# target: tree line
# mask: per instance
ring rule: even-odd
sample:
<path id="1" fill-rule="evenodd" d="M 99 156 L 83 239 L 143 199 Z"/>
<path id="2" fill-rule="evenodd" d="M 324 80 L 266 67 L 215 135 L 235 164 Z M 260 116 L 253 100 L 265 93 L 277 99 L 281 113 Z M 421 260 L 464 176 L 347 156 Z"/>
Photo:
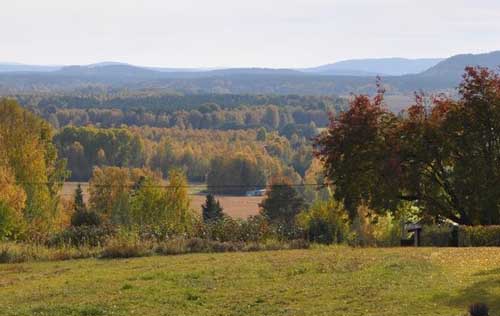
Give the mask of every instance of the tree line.
<path id="1" fill-rule="evenodd" d="M 203 129 L 244 129 L 264 126 L 269 129 L 275 130 L 296 125 L 306 126 L 312 123 L 321 127 L 326 125 L 328 121 L 325 113 L 341 111 L 346 105 L 345 99 L 334 97 L 283 96 L 235 95 L 214 94 L 204 95 L 165 95 L 154 93 L 138 93 L 124 92 L 112 94 L 94 95 L 79 94 L 75 93 L 67 95 L 42 95 L 32 94 L 15 96 L 23 106 L 45 118 L 56 128 L 72 125 L 78 126 L 93 125 L 103 127 L 117 127 L 125 125 Z"/>
<path id="2" fill-rule="evenodd" d="M 112 166 L 134 168 L 146 168 L 161 172 L 165 178 L 171 168 L 176 168 L 184 170 L 189 180 L 199 182 L 208 182 L 210 188 L 225 185 L 240 186 L 239 190 L 230 187 L 214 189 L 216 193 L 242 193 L 257 186 L 264 186 L 270 177 L 278 174 L 287 175 L 299 183 L 312 163 L 312 149 L 308 140 L 297 136 L 290 140 L 273 132 L 269 133 L 265 129 L 228 131 L 206 130 L 185 130 L 165 128 L 141 127 L 104 128 L 86 127 L 65 127 L 54 136 L 54 142 L 61 158 L 67 159 L 67 165 L 71 174 L 69 179 L 77 181 L 88 181 L 95 167 Z"/>

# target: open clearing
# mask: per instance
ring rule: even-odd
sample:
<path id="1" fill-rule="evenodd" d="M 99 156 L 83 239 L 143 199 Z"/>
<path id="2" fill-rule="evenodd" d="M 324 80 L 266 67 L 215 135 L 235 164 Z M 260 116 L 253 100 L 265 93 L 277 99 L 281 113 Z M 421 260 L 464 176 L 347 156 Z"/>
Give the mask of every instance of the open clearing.
<path id="1" fill-rule="evenodd" d="M 90 259 L 70 261 L 0 265 L 0 315 L 240 315 L 378 315 L 462 315 L 471 302 L 481 301 L 489 304 L 494 315 L 500 315 L 500 250 L 493 248 L 433 248 L 353 249 L 345 247 L 320 247 L 315 249 L 250 253 L 196 254 L 176 256 L 113 260 Z"/>
<path id="2" fill-rule="evenodd" d="M 219 200 L 226 214 L 234 218 L 239 218 L 244 219 L 252 215 L 257 215 L 259 212 L 259 208 L 258 204 L 262 201 L 263 197 L 232 196 L 217 196 L 216 198 Z M 201 205 L 204 204 L 206 196 L 199 192 L 202 187 L 198 184 L 195 184 L 196 186 L 189 190 L 191 198 L 191 205 L 192 209 L 201 212 Z M 76 188 L 79 182 L 65 182 L 62 189 L 61 196 L 66 199 L 72 199 Z M 88 182 L 81 182 L 83 192 L 85 201 L 88 199 Z"/>

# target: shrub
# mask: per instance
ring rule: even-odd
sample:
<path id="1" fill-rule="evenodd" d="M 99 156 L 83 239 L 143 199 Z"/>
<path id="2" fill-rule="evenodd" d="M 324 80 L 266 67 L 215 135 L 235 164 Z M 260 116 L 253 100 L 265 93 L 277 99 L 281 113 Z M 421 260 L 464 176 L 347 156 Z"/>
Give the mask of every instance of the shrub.
<path id="1" fill-rule="evenodd" d="M 123 258 L 142 257 L 152 255 L 153 253 L 151 244 L 146 242 L 131 242 L 124 239 L 119 238 L 109 241 L 108 243 L 104 248 L 99 258 Z"/>
<path id="2" fill-rule="evenodd" d="M 186 242 L 186 240 L 182 238 L 175 238 L 173 239 L 164 241 L 158 244 L 154 250 L 156 254 L 163 255 L 174 255 L 186 253 L 188 252 Z"/>
<path id="3" fill-rule="evenodd" d="M 104 226 L 100 227 L 94 226 L 72 226 L 61 232 L 54 234 L 47 242 L 48 247 L 73 246 L 79 247 L 85 245 L 94 247 L 105 244 L 107 240 L 116 234 L 116 230 L 111 226 Z"/>
<path id="4" fill-rule="evenodd" d="M 12 253 L 8 247 L 2 247 L 2 249 L 0 249 L 0 263 L 8 263 L 12 262 Z"/>
<path id="5" fill-rule="evenodd" d="M 500 225 L 493 226 L 460 226 L 459 230 L 458 235 L 459 246 L 464 247 L 475 247 L 496 246 L 500 246 Z"/>
<path id="6" fill-rule="evenodd" d="M 307 240 L 301 239 L 290 240 L 288 247 L 289 245 L 289 249 L 306 249 L 310 248 L 310 244 Z"/>
<path id="7" fill-rule="evenodd" d="M 256 216 L 252 216 L 245 220 L 236 220 L 229 217 L 225 217 L 218 221 L 211 221 L 207 223 L 199 222 L 196 231 L 195 236 L 199 238 L 213 240 L 223 242 L 260 242 L 273 237 L 277 234 L 273 231 L 273 227 L 269 225 L 267 221 L 263 216 L 258 215 Z"/>
<path id="8" fill-rule="evenodd" d="M 141 240 L 146 240 L 159 242 L 164 241 L 170 240 L 173 238 L 185 237 L 189 234 L 182 234 L 174 232 L 168 225 L 160 224 L 162 225 L 141 225 L 139 226 L 135 225 L 130 228 L 130 230 L 135 232 Z"/>
<path id="9" fill-rule="evenodd" d="M 234 252 L 241 251 L 244 247 L 244 243 L 240 242 L 224 242 L 212 241 L 210 246 L 213 252 Z"/>
<path id="10" fill-rule="evenodd" d="M 4 201 L 0 200 L 0 240 L 5 239 L 14 239 L 19 232 L 22 220 L 22 213 L 13 208 L 8 206 Z"/>
<path id="11" fill-rule="evenodd" d="M 347 217 L 342 205 L 342 204 L 331 198 L 329 201 L 318 201 L 311 206 L 308 210 L 300 213 L 297 218 L 298 225 L 304 230 L 309 241 L 326 244 L 343 242 L 346 238 L 347 230 Z"/>
<path id="12" fill-rule="evenodd" d="M 192 238 L 187 240 L 186 244 L 186 248 L 187 252 L 210 252 L 211 249 L 210 245 L 210 241 L 206 239 L 196 238 Z"/>
<path id="13" fill-rule="evenodd" d="M 233 219 L 229 217 L 225 217 L 221 220 L 212 222 L 206 224 L 207 230 L 207 239 L 223 242 L 230 241 L 234 241 L 239 239 L 240 225 L 238 221 Z"/>
<path id="14" fill-rule="evenodd" d="M 421 238 L 421 245 L 431 247 L 447 247 L 452 245 L 453 240 L 452 235 L 453 227 L 450 225 L 425 225 L 422 227 Z"/>
<path id="15" fill-rule="evenodd" d="M 77 211 L 72 215 L 71 220 L 71 225 L 76 227 L 83 226 L 98 226 L 102 223 L 101 222 L 99 215 L 93 211 Z"/>
<path id="16" fill-rule="evenodd" d="M 251 216 L 245 220 L 240 221 L 239 241 L 250 242 L 260 242 L 274 237 L 275 234 L 265 217 L 259 215 Z"/>
<path id="17" fill-rule="evenodd" d="M 25 244 L 12 243 L 3 245 L 0 249 L 0 263 L 18 263 L 32 261 L 45 261 L 77 259 L 84 258 L 93 257 L 97 255 L 100 249 L 95 247 L 90 248 L 88 247 L 82 247 L 78 248 L 65 246 L 56 248 L 49 248 L 43 245 Z"/>

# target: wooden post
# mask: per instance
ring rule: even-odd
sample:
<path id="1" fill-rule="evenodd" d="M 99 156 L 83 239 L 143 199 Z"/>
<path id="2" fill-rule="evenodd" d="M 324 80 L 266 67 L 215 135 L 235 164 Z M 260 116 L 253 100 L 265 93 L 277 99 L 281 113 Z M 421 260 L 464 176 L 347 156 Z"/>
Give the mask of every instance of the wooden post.
<path id="1" fill-rule="evenodd" d="M 416 230 L 415 228 L 414 235 L 415 247 L 420 247 L 421 241 L 419 240 L 421 240 L 420 236 L 421 230 L 422 229 L 418 228 Z"/>
<path id="2" fill-rule="evenodd" d="M 421 234 L 422 226 L 417 224 L 410 224 L 407 226 L 407 230 L 408 232 L 412 232 L 414 233 L 413 238 L 413 243 L 415 247 L 417 247 L 421 246 Z"/>

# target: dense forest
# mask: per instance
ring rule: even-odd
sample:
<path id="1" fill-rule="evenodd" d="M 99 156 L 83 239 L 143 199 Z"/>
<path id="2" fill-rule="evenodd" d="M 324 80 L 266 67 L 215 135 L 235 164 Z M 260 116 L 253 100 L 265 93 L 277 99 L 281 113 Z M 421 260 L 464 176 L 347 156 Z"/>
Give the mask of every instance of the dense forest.
<path id="1" fill-rule="evenodd" d="M 45 118 L 57 128 L 69 125 L 81 126 L 90 125 L 102 127 L 117 127 L 121 125 L 129 125 L 159 127 L 173 127 L 195 129 L 243 129 L 263 127 L 274 130 L 283 129 L 300 128 L 311 123 L 319 127 L 326 126 L 328 119 L 327 113 L 337 113 L 346 107 L 347 103 L 345 99 L 334 97 L 267 96 L 233 95 L 190 95 L 138 94 L 122 92 L 118 95 L 70 95 L 54 96 L 32 95 L 14 95 L 22 105 Z"/>
<path id="2" fill-rule="evenodd" d="M 246 166 L 259 176 L 259 181 L 252 184 L 248 189 L 256 185 L 264 187 L 269 177 L 279 174 L 287 174 L 298 182 L 310 166 L 312 159 L 312 149 L 310 141 L 304 137 L 294 137 L 290 140 L 273 132 L 268 132 L 264 129 L 228 131 L 141 127 L 113 128 L 106 129 L 91 127 L 65 127 L 54 138 L 54 142 L 59 152 L 60 157 L 66 157 L 72 180 L 87 181 L 90 177 L 95 166 L 144 167 L 157 171 L 166 175 L 171 168 L 183 169 L 190 181 L 214 183 L 218 179 L 224 179 L 223 174 L 232 174 L 226 185 L 242 185 L 245 177 L 239 178 L 236 173 L 213 167 L 224 160 L 238 170 Z"/>
<path id="3" fill-rule="evenodd" d="M 345 99 L 332 97 L 222 95 L 140 95 L 123 93 L 119 95 L 68 95 L 54 96 L 32 95 L 17 95 L 17 99 L 27 108 L 46 119 L 57 131 L 54 141 L 60 157 L 66 159 L 71 181 L 89 181 L 94 167 L 113 166 L 135 168 L 147 168 L 157 171 L 166 176 L 171 168 L 183 169 L 190 181 L 207 182 L 211 188 L 223 184 L 240 187 L 212 189 L 217 193 L 241 194 L 248 190 L 264 187 L 270 178 L 280 175 L 287 175 L 296 183 L 301 183 L 312 163 L 312 140 L 328 123 L 328 116 L 342 111 L 348 105 Z M 227 179 L 226 174 L 233 175 Z"/>

